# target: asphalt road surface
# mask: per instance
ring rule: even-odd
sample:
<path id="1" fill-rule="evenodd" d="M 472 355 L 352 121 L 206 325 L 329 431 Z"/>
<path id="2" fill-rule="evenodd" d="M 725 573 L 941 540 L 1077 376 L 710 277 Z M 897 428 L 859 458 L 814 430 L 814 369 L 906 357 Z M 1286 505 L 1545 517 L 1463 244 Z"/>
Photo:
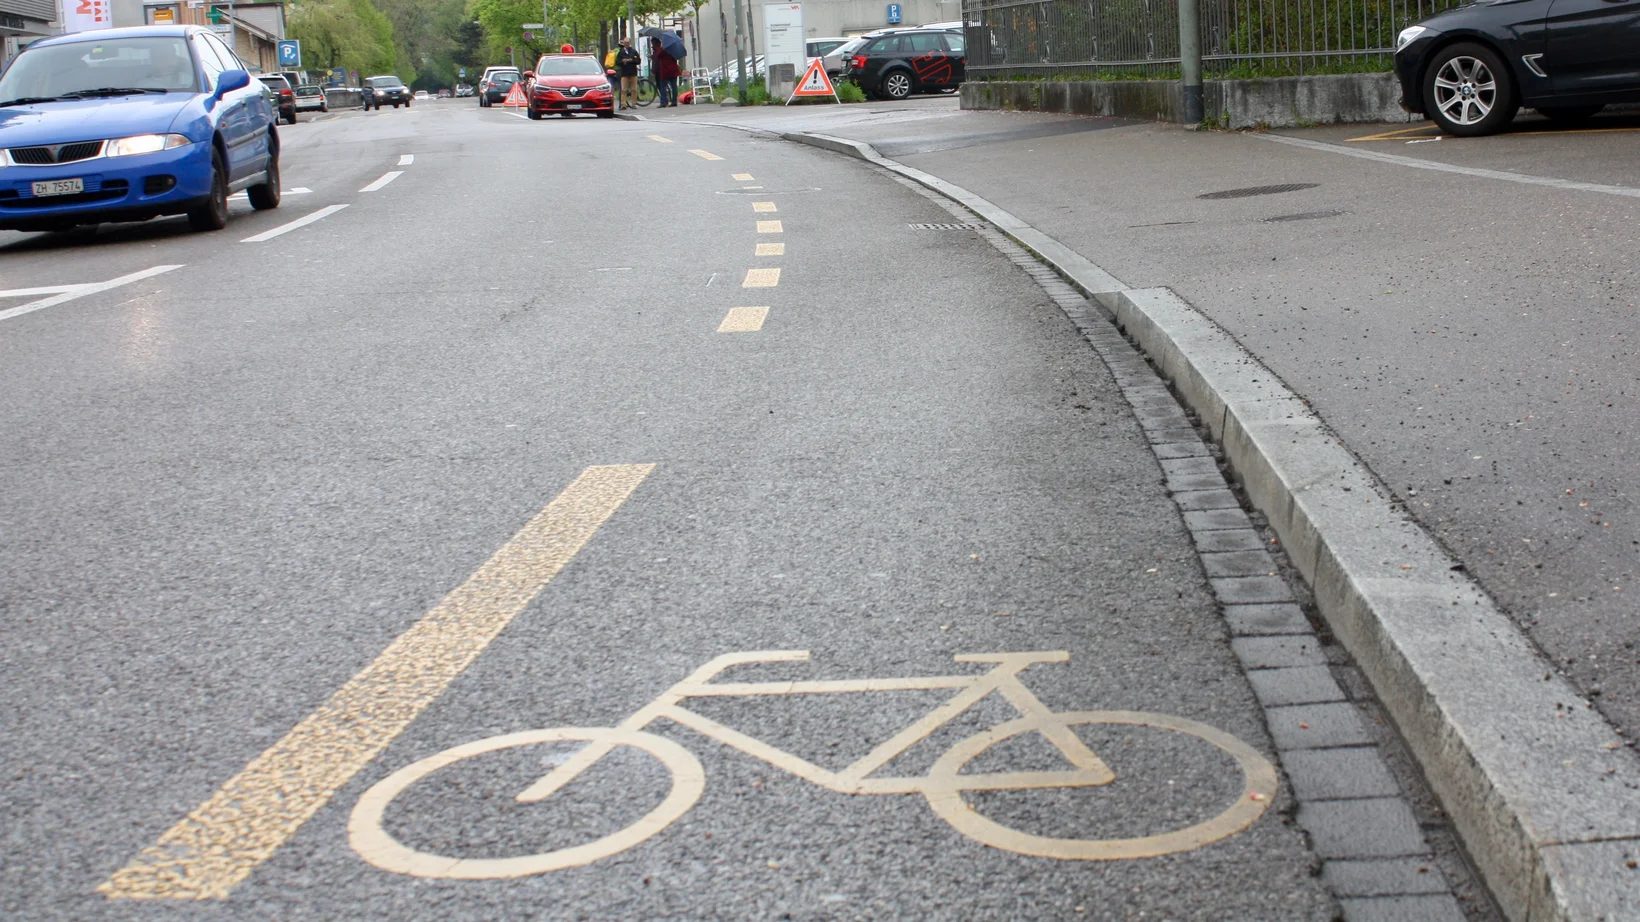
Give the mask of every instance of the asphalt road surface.
<path id="1" fill-rule="evenodd" d="M 1304 398 L 1616 726 L 1640 737 L 1640 622 L 1634 618 L 1640 539 L 1634 457 L 1640 456 L 1640 277 L 1633 257 L 1640 240 L 1640 111 L 1614 109 L 1577 131 L 1557 130 L 1527 112 L 1503 135 L 1475 139 L 1443 138 L 1428 125 L 1337 126 L 1261 133 L 1191 132 L 1172 125 L 1011 112 L 965 112 L 940 98 L 900 104 L 683 115 L 778 130 L 829 133 L 870 142 L 886 155 L 969 189 L 1079 252 L 1132 287 L 1169 286 L 1238 339 Z"/>
<path id="2" fill-rule="evenodd" d="M 863 165 L 807 148 L 714 129 L 577 119 L 536 122 L 462 101 L 317 120 L 283 128 L 286 201 L 274 212 L 237 207 L 226 231 L 195 235 L 181 219 L 105 229 L 88 239 L 0 233 L 0 465 L 0 598 L 6 690 L 0 915 L 16 920 L 371 919 L 1333 919 L 1286 784 L 1258 810 L 1245 806 L 1244 766 L 1275 758 L 1268 731 L 1154 456 L 1105 368 L 1039 286 L 972 232 L 914 228 L 953 220 L 933 203 Z M 1088 862 L 1051 841 L 1136 839 L 1188 829 L 1232 812 L 1246 819 L 1146 858 Z M 1041 710 L 1151 713 L 1093 720 L 1057 741 L 1007 721 Z M 721 655 L 806 650 L 810 658 L 726 666 L 728 691 L 676 686 Z M 1098 772 L 1116 773 L 1110 785 L 1031 788 L 1029 773 Z M 466 743 L 544 728 L 573 728 L 457 750 L 448 765 L 422 762 Z M 999 663 L 952 658 L 1001 651 L 1065 652 Z M 515 798 L 545 776 L 565 785 L 532 804 Z M 995 790 L 961 790 L 959 773 L 995 779 Z"/>

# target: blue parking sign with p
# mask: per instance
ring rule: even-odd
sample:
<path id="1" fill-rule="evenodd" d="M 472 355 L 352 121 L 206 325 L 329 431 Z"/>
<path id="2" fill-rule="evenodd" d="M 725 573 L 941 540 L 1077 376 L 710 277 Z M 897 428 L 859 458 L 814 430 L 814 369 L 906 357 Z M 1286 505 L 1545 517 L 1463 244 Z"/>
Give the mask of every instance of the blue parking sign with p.
<path id="1" fill-rule="evenodd" d="M 278 63 L 282 66 L 299 67 L 301 62 L 300 40 L 282 40 L 277 43 Z"/>
<path id="2" fill-rule="evenodd" d="M 887 24 L 898 24 L 902 22 L 901 4 L 887 4 Z"/>

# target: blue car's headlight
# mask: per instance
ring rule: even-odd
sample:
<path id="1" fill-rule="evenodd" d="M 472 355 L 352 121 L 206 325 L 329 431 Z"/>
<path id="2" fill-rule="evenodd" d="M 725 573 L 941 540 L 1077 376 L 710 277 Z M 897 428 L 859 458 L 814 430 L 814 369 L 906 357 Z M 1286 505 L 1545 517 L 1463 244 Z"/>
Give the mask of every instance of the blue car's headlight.
<path id="1" fill-rule="evenodd" d="M 178 134 L 149 134 L 110 140 L 106 143 L 104 151 L 106 157 L 113 157 L 160 152 L 188 145 L 192 142 L 185 136 Z"/>

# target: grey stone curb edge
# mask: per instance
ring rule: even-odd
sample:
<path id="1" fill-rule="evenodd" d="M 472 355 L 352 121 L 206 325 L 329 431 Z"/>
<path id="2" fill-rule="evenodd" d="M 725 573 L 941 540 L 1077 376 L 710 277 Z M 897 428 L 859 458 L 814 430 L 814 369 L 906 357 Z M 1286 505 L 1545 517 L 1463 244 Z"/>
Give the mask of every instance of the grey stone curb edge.
<path id="1" fill-rule="evenodd" d="M 944 195 L 995 225 L 1104 307 L 1209 427 L 1256 507 L 1265 514 L 1313 591 L 1322 616 L 1360 666 L 1415 755 L 1503 911 L 1515 922 L 1609 922 L 1640 917 L 1640 761 L 1612 726 L 1562 678 L 1488 596 L 1407 513 L 1306 404 L 1223 330 L 1167 289 L 1132 290 L 1082 256 L 987 201 L 951 183 L 883 157 L 863 142 L 810 133 L 786 133 L 782 138 L 867 160 Z"/>

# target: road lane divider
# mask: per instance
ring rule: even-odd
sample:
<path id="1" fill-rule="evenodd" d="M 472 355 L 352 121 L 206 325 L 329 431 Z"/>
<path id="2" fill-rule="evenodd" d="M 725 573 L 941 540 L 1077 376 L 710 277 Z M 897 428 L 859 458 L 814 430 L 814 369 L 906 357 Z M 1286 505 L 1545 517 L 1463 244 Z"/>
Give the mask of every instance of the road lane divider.
<path id="1" fill-rule="evenodd" d="M 720 161 L 724 158 L 704 150 L 698 149 L 689 149 L 688 152 L 709 161 Z"/>
<path id="2" fill-rule="evenodd" d="M 773 268 L 756 268 L 747 270 L 742 288 L 755 288 L 776 287 L 779 283 L 781 268 L 775 267 Z"/>
<path id="3" fill-rule="evenodd" d="M 349 206 L 344 203 L 327 206 L 296 220 L 264 232 L 245 238 L 240 242 L 249 243 L 257 243 L 266 241 L 320 220 Z"/>
<path id="4" fill-rule="evenodd" d="M 396 170 L 388 172 L 378 179 L 359 190 L 362 193 L 366 193 L 378 191 L 386 186 L 397 178 L 402 175 L 404 171 Z"/>
<path id="5" fill-rule="evenodd" d="M 671 139 L 658 135 L 649 135 L 647 139 L 661 143 L 674 143 Z"/>
<path id="6" fill-rule="evenodd" d="M 402 166 L 410 165 L 414 163 L 414 154 L 401 154 L 397 165 Z"/>
<path id="7" fill-rule="evenodd" d="M 221 900 L 268 858 L 438 697 L 582 549 L 654 469 L 653 463 L 589 467 L 478 569 L 296 727 L 96 889 L 109 899 Z"/>
<path id="8" fill-rule="evenodd" d="M 784 255 L 785 247 L 785 243 L 758 243 L 756 246 L 755 256 L 780 256 Z"/>
<path id="9" fill-rule="evenodd" d="M 732 333 L 757 332 L 762 328 L 770 308 L 766 306 L 757 307 L 736 307 L 729 310 L 717 329 L 718 333 Z"/>
<path id="10" fill-rule="evenodd" d="M 777 207 L 775 203 L 770 201 L 760 201 L 752 203 L 753 211 L 759 213 L 773 213 L 778 211 Z"/>
<path id="11" fill-rule="evenodd" d="M 756 222 L 756 229 L 758 234 L 778 234 L 783 233 L 783 225 L 781 220 L 760 220 Z"/>
<path id="12" fill-rule="evenodd" d="M 182 264 L 157 266 L 102 282 L 72 285 L 39 287 L 7 290 L 0 290 L 0 298 L 24 297 L 45 293 L 48 297 L 0 311 L 0 320 L 4 320 L 61 304 L 83 297 L 105 291 L 181 268 Z"/>
<path id="13" fill-rule="evenodd" d="M 741 187 L 744 190 L 762 190 L 764 187 L 761 185 L 745 185 Z"/>
<path id="14" fill-rule="evenodd" d="M 742 182 L 750 182 L 754 181 L 754 175 L 747 173 L 736 173 L 731 175 L 735 181 Z"/>

